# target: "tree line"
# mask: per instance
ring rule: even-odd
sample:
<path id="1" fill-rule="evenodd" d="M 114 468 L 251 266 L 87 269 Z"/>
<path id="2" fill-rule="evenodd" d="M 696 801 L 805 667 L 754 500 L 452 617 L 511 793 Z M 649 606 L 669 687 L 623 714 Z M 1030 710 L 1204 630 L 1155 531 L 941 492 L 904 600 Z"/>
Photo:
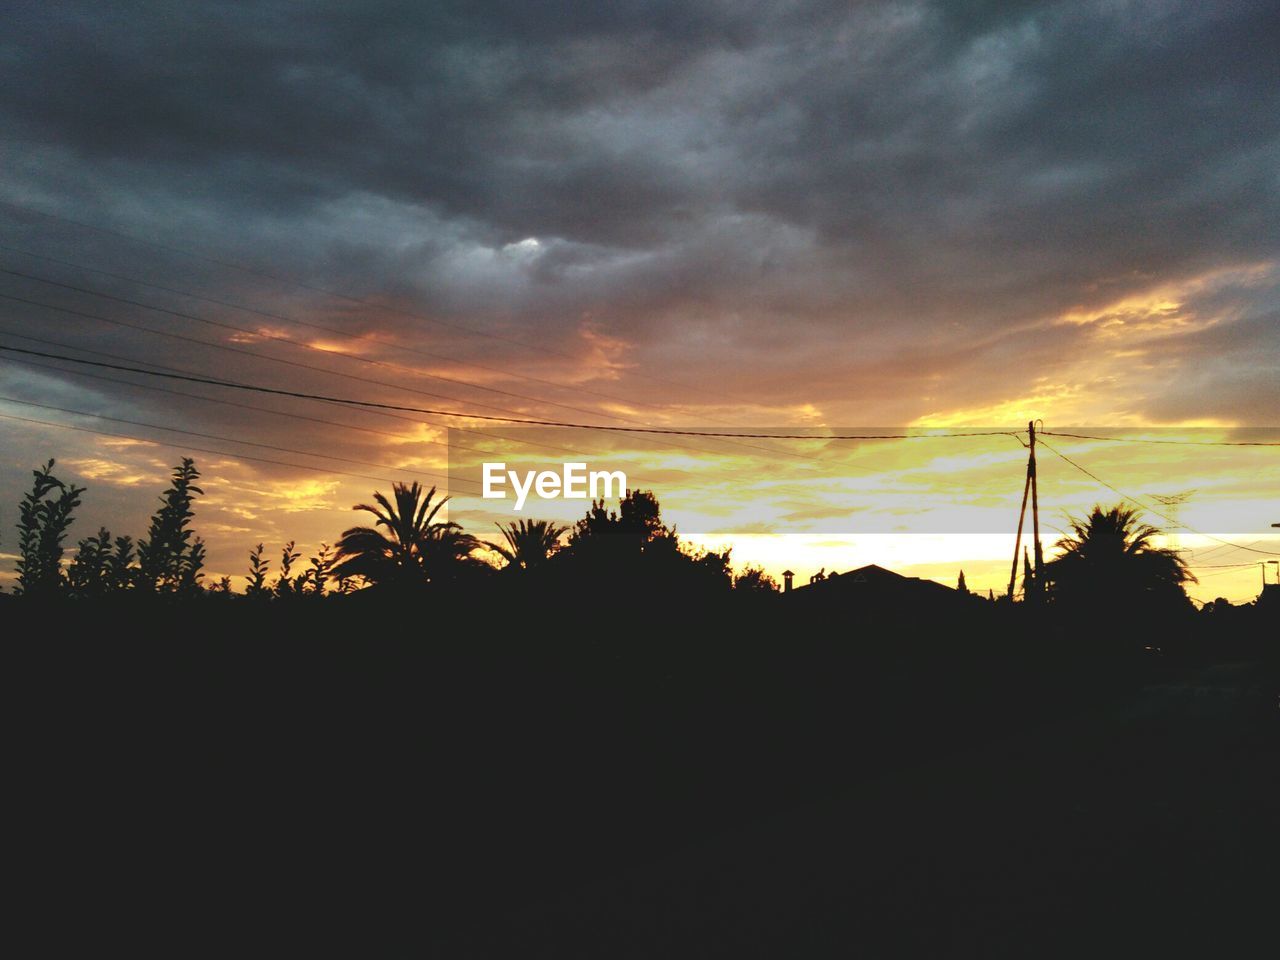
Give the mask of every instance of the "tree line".
<path id="1" fill-rule="evenodd" d="M 778 583 L 758 566 L 733 574 L 729 553 L 693 549 L 662 519 L 658 498 L 649 490 L 628 491 L 613 510 L 600 499 L 572 526 L 532 519 L 497 524 L 500 537 L 487 541 L 440 517 L 449 499 L 417 483 L 394 483 L 390 496 L 380 492 L 352 509 L 370 516 L 368 523 L 347 528 L 333 546 L 323 543 L 305 565 L 294 540 L 282 546 L 275 569 L 262 542 L 249 551 L 244 596 L 258 600 L 349 594 L 368 585 L 401 592 L 500 576 L 593 583 L 621 577 L 663 582 L 690 591 L 777 594 Z M 57 478 L 52 459 L 33 472 L 33 484 L 19 506 L 16 594 L 35 599 L 65 597 L 93 599 L 116 595 L 188 597 L 234 594 L 229 576 L 205 584 L 206 544 L 194 531 L 195 504 L 203 494 L 195 461 L 184 456 L 172 471 L 144 537 L 114 536 L 105 527 L 78 542 L 70 562 L 64 562 L 65 543 L 85 489 Z M 1135 608 L 1175 610 L 1189 605 L 1184 585 L 1195 580 L 1178 552 L 1155 544 L 1161 531 L 1141 521 L 1136 511 L 1119 505 L 1109 508 L 1097 506 L 1057 541 L 1058 555 L 1038 578 L 1027 569 L 1024 594 L 1028 601 L 1080 608 Z"/>
<path id="2" fill-rule="evenodd" d="M 347 528 L 333 546 L 324 542 L 304 566 L 294 540 L 282 546 L 275 569 L 262 542 L 250 549 L 243 596 L 258 600 L 349 594 L 366 586 L 403 591 L 498 576 L 546 576 L 555 574 L 588 577 L 642 570 L 701 588 L 761 594 L 778 593 L 778 583 L 758 566 L 733 575 L 729 553 L 692 549 L 662 520 L 659 502 L 651 490 L 628 491 L 614 510 L 595 500 L 583 518 L 571 526 L 533 519 L 497 524 L 500 537 L 485 541 L 440 516 L 449 499 L 416 482 L 394 483 L 391 496 L 375 491 L 372 503 L 357 504 L 352 509 L 371 515 L 370 523 Z M 123 594 L 186 597 L 234 594 L 229 575 L 205 584 L 206 545 L 193 528 L 197 499 L 204 494 L 194 459 L 184 457 L 174 468 L 144 537 L 115 536 L 105 527 L 78 542 L 69 563 L 65 560 L 67 537 L 86 488 L 64 482 L 54 474 L 54 459 L 33 471 L 33 484 L 19 507 L 16 595 L 38 600 L 60 597 L 94 599 Z"/>
<path id="3" fill-rule="evenodd" d="M 193 460 L 185 457 L 174 471 L 144 537 L 112 536 L 107 527 L 79 541 L 75 556 L 67 566 L 63 563 L 66 537 L 86 488 L 67 484 L 53 474 L 53 458 L 34 472 L 33 485 L 19 506 L 17 580 L 16 594 L 39 600 L 62 595 L 93 597 L 128 591 L 165 595 L 188 596 L 201 592 L 206 545 L 192 530 L 194 500 L 204 492 L 196 483 L 200 476 Z"/>

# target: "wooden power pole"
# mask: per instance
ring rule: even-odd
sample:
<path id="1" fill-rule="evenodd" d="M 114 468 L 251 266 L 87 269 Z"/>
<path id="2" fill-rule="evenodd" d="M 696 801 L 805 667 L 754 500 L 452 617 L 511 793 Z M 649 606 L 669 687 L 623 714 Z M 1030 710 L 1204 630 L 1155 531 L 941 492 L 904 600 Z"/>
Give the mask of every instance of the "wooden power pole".
<path id="1" fill-rule="evenodd" d="M 1043 580 L 1043 556 L 1040 532 L 1038 508 L 1038 487 L 1036 457 L 1036 436 L 1035 421 L 1029 421 L 1028 429 L 1029 433 L 1029 462 L 1028 467 L 1031 491 L 1033 530 L 1034 581 L 1036 584 L 1038 597 Z"/>
<path id="2" fill-rule="evenodd" d="M 1028 500 L 1032 506 L 1032 529 L 1035 563 L 1033 575 L 1034 581 L 1039 584 L 1042 573 L 1043 558 L 1039 527 L 1038 508 L 1038 494 L 1036 470 L 1035 445 L 1036 439 L 1035 420 L 1028 423 L 1029 441 L 1029 454 L 1013 555 L 1008 592 L 1010 603 L 1013 599 L 1016 585 L 1017 568 Z"/>

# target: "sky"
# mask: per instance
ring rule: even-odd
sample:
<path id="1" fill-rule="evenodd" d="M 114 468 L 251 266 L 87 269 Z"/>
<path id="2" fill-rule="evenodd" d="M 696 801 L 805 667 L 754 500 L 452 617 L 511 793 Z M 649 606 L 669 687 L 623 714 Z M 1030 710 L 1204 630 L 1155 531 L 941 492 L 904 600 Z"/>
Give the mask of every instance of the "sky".
<path id="1" fill-rule="evenodd" d="M 1271 2 L 992 2 L 230 3 L 8 3 L 0 63 L 0 345 L 311 393 L 487 416 L 703 430 L 967 429 L 1159 428 L 1225 440 L 1278 424 L 1280 333 L 1280 13 Z M 358 518 L 349 508 L 397 479 L 449 485 L 449 430 L 494 424 L 255 394 L 11 354 L 0 365 L 0 568 L 11 569 L 15 507 L 36 465 L 56 456 L 59 475 L 89 487 L 72 539 L 99 528 L 141 535 L 171 466 L 186 452 L 205 474 L 196 527 L 209 544 L 209 576 L 242 574 L 251 546 L 332 542 Z M 734 560 L 807 573 L 873 562 L 951 583 L 962 565 L 973 587 L 1003 589 L 1026 453 L 1012 437 L 877 444 L 764 441 L 617 442 L 583 438 L 645 476 L 692 539 L 734 547 Z M 1275 552 L 1277 454 L 1264 448 L 1144 447 L 1060 440 L 1062 452 L 1144 503 L 1188 494 L 1174 518 L 1233 542 Z M 1183 532 L 1178 541 L 1206 577 L 1192 595 L 1252 598 L 1266 557 Z M 1054 456 L 1041 459 L 1047 533 L 1116 493 Z M 894 526 L 908 494 L 937 514 L 981 499 L 983 520 Z M 830 488 L 779 508 L 763 487 L 818 480 Z"/>

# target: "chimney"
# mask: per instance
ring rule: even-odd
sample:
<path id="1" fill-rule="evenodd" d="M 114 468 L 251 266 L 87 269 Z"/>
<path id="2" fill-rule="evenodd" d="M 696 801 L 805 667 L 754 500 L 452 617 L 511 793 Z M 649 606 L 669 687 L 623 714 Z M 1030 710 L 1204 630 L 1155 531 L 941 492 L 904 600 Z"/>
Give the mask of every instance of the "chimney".
<path id="1" fill-rule="evenodd" d="M 790 569 L 783 571 L 784 585 L 784 592 L 791 592 L 793 583 L 794 573 Z"/>

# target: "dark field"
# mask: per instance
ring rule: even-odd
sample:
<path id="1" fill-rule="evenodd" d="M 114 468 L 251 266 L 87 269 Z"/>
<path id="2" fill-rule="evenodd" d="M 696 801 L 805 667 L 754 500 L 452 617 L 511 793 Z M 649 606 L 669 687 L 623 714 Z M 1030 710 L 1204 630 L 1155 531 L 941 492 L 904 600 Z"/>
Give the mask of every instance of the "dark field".
<path id="1" fill-rule="evenodd" d="M 11 865 L 21 893 L 12 905 L 32 926 L 42 955 L 62 954 L 72 939 L 149 954 L 602 957 L 1265 955 L 1277 892 L 1277 671 L 1274 639 L 1253 610 L 1225 626 L 1198 618 L 1160 627 L 1067 628 L 1021 611 L 993 611 L 962 625 L 899 615 L 857 619 L 741 601 L 692 610 L 620 595 L 603 604 L 522 597 L 398 603 L 368 597 L 257 608 L 247 603 L 48 609 L 0 603 L 6 638 Z"/>

